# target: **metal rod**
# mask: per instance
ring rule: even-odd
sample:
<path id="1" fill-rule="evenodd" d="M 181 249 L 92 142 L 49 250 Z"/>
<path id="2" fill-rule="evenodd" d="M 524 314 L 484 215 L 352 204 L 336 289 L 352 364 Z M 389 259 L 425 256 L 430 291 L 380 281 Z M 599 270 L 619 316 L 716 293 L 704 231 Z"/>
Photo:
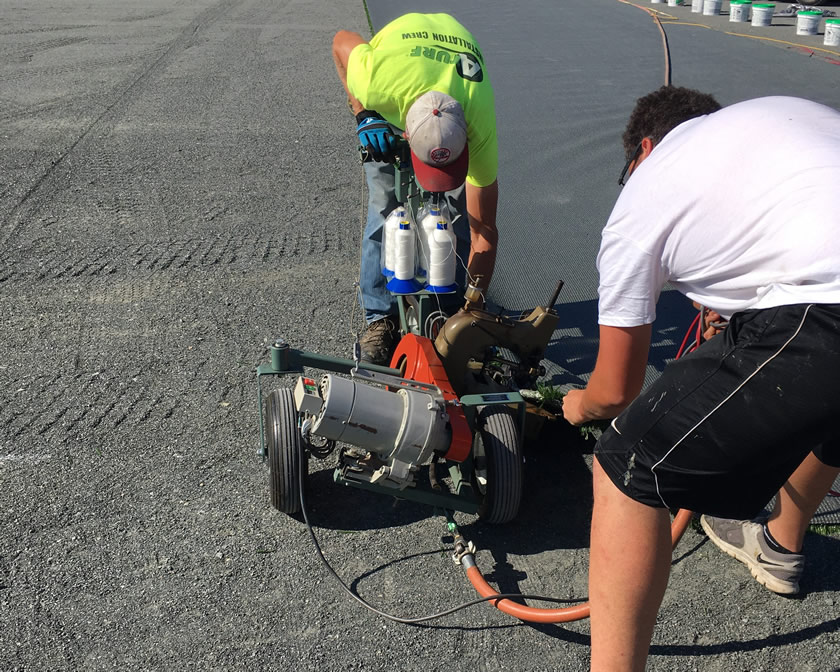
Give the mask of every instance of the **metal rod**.
<path id="1" fill-rule="evenodd" d="M 356 368 L 401 377 L 401 372 L 397 369 L 361 361 L 357 362 L 349 359 L 334 357 L 301 350 L 289 349 L 289 363 L 293 366 L 307 366 L 331 371 L 339 373 L 349 373 Z"/>
<path id="2" fill-rule="evenodd" d="M 338 373 L 349 373 L 357 368 L 400 377 L 402 373 L 396 369 L 367 362 L 329 356 L 291 348 L 279 338 L 270 348 L 270 367 L 262 366 L 258 367 L 258 375 L 290 373 L 301 373 L 302 367 L 308 366 Z"/>
<path id="3" fill-rule="evenodd" d="M 564 285 L 564 281 L 560 280 L 549 302 L 546 307 L 547 310 L 551 310 L 555 304 Z"/>

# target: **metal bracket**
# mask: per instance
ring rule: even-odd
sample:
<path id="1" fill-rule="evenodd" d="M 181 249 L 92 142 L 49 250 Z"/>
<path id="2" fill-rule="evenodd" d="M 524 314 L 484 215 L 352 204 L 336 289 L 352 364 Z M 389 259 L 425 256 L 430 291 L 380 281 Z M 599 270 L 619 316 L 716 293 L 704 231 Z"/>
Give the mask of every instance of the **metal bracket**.
<path id="1" fill-rule="evenodd" d="M 397 376 L 381 373 L 374 371 L 360 369 L 351 373 L 351 378 L 359 379 L 372 384 L 377 384 L 385 387 L 405 389 L 427 393 L 435 397 L 442 403 L 444 402 L 443 394 L 439 387 L 432 384 L 416 381 Z"/>

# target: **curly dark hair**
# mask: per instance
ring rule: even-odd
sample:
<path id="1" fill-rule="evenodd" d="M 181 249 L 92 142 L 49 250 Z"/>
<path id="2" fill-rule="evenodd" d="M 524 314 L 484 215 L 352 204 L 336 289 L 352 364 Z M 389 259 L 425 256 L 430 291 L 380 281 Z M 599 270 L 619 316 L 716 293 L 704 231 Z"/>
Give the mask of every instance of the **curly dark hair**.
<path id="1" fill-rule="evenodd" d="M 712 113 L 722 108 L 713 96 L 693 89 L 666 85 L 647 95 L 638 99 L 622 137 L 626 157 L 629 161 L 644 137 L 650 137 L 656 145 L 666 134 L 681 123 L 690 119 Z"/>

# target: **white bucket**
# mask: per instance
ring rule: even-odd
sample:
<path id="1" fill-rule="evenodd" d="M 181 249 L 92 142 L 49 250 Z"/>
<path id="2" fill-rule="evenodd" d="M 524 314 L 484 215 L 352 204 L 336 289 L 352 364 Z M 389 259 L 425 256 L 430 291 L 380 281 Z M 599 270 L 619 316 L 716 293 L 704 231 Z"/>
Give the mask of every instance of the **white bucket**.
<path id="1" fill-rule="evenodd" d="M 825 24 L 824 45 L 840 47 L 840 19 L 827 19 Z"/>
<path id="2" fill-rule="evenodd" d="M 722 0 L 704 0 L 703 7 L 703 14 L 711 16 L 720 14 Z"/>
<path id="3" fill-rule="evenodd" d="M 654 4 L 663 4 L 667 1 L 665 0 L 651 0 L 651 3 Z"/>
<path id="4" fill-rule="evenodd" d="M 803 11 L 797 12 L 796 33 L 798 35 L 816 35 L 818 28 L 821 15 L 821 12 Z"/>
<path id="5" fill-rule="evenodd" d="M 691 9 L 692 13 L 702 13 L 704 5 L 704 0 L 692 0 L 692 4 Z"/>
<path id="6" fill-rule="evenodd" d="M 775 11 L 775 4 L 753 4 L 751 24 L 753 26 L 770 26 L 772 22 L 772 18 Z"/>
<path id="7" fill-rule="evenodd" d="M 749 21 L 750 15 L 750 9 L 751 3 L 749 2 L 731 0 L 730 5 L 729 14 L 730 18 L 730 22 L 745 22 Z"/>
<path id="8" fill-rule="evenodd" d="M 676 7 L 681 5 L 682 4 L 682 0 L 668 0 L 668 3 L 667 3 L 669 7 Z"/>

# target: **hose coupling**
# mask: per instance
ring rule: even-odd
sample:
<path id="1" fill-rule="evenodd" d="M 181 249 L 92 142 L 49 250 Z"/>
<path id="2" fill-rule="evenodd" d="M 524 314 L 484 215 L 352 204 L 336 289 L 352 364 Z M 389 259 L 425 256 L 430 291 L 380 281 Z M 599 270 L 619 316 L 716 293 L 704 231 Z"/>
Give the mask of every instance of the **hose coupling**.
<path id="1" fill-rule="evenodd" d="M 452 555 L 454 563 L 458 565 L 462 564 L 467 556 L 473 556 L 477 549 L 472 541 L 468 542 L 458 533 L 455 538 L 455 542 L 453 556 Z"/>

